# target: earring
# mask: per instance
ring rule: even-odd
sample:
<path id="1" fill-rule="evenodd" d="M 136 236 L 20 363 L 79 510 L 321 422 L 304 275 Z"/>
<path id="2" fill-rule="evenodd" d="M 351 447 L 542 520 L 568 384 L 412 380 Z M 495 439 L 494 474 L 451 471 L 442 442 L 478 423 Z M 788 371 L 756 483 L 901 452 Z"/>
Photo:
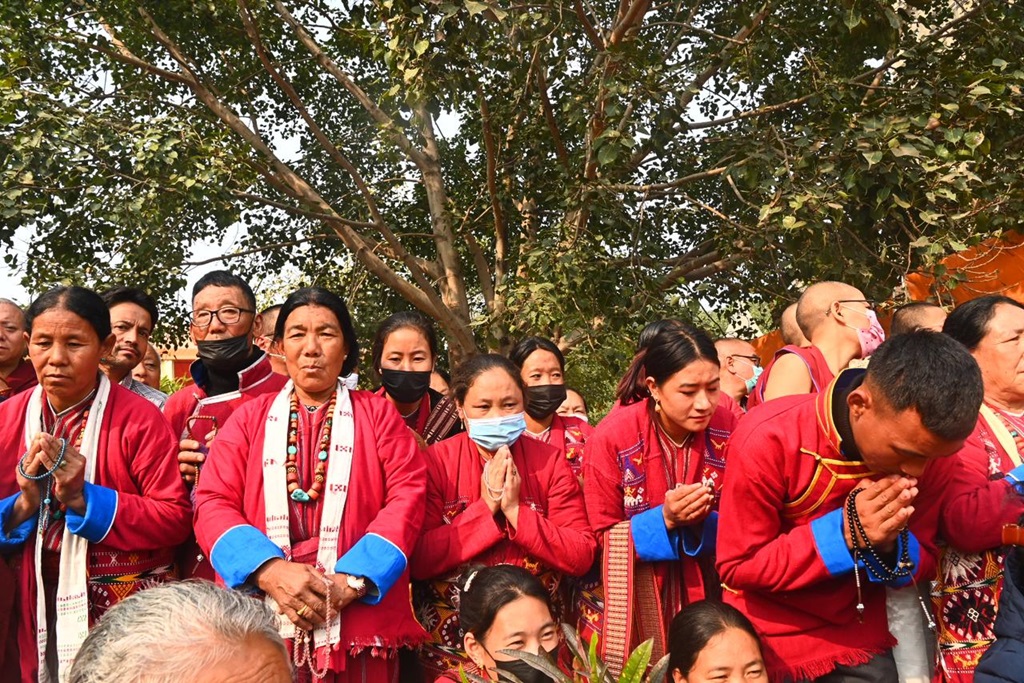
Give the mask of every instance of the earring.
<path id="1" fill-rule="evenodd" d="M 662 410 L 661 406 L 660 399 L 655 398 L 655 411 L 659 414 Z"/>

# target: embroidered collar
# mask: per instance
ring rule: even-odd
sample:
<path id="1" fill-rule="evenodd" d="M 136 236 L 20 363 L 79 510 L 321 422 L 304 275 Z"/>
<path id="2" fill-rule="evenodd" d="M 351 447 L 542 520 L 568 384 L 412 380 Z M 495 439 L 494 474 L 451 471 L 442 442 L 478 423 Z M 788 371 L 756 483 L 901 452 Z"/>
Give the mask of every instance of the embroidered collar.
<path id="1" fill-rule="evenodd" d="M 816 398 L 816 409 L 819 427 L 836 452 L 851 462 L 859 462 L 861 457 L 852 437 L 852 431 L 849 421 L 849 414 L 846 400 L 847 396 L 863 382 L 867 370 L 856 368 L 842 371 Z"/>

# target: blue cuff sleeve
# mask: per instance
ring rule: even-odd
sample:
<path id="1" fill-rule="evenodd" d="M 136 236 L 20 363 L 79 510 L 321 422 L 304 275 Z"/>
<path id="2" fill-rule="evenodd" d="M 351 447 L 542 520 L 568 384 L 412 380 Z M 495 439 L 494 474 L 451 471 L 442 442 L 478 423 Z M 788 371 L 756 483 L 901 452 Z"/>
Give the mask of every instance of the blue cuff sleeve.
<path id="1" fill-rule="evenodd" d="M 907 586 L 913 583 L 913 574 L 890 581 L 886 581 L 877 575 L 873 566 L 873 562 L 860 562 L 865 568 L 870 582 L 883 583 L 895 588 L 899 588 Z M 909 559 L 915 568 L 919 566 L 920 560 L 920 544 L 913 532 L 908 532 L 908 538 L 907 547 Z M 896 557 L 901 557 L 903 552 L 903 546 L 902 539 L 898 537 L 896 551 Z"/>
<path id="2" fill-rule="evenodd" d="M 1017 493 L 1024 495 L 1024 463 L 1009 472 L 1005 475 L 1005 479 L 1008 480 Z"/>
<path id="3" fill-rule="evenodd" d="M 361 599 L 366 604 L 378 604 L 404 572 L 408 564 L 406 556 L 395 544 L 382 536 L 372 533 L 368 533 L 339 559 L 335 566 L 335 572 L 364 578 L 373 583 L 377 590 L 376 594 L 368 594 Z"/>
<path id="4" fill-rule="evenodd" d="M 682 528 L 681 533 L 682 549 L 684 554 L 690 557 L 696 557 L 702 554 L 713 554 L 716 548 L 718 519 L 718 512 L 713 510 L 701 524 Z"/>
<path id="5" fill-rule="evenodd" d="M 257 569 L 270 559 L 285 558 L 284 552 L 263 533 L 251 525 L 239 525 L 229 529 L 216 541 L 210 553 L 210 561 L 217 573 L 230 588 L 241 587 Z"/>
<path id="6" fill-rule="evenodd" d="M 833 576 L 843 575 L 852 571 L 854 567 L 852 553 L 847 547 L 842 528 L 844 511 L 840 508 L 814 520 L 809 524 L 816 548 L 829 573 Z"/>
<path id="7" fill-rule="evenodd" d="M 663 506 L 659 506 L 633 516 L 630 520 L 630 527 L 636 553 L 641 560 L 648 561 L 664 561 L 680 559 L 679 540 L 679 532 L 675 530 L 668 530 L 665 525 L 663 510 Z"/>
<path id="8" fill-rule="evenodd" d="M 118 492 L 112 489 L 86 482 L 82 493 L 86 503 L 85 515 L 81 515 L 69 508 L 66 512 L 66 523 L 69 531 L 84 538 L 92 543 L 101 543 L 105 538 L 111 529 L 115 519 L 118 503 Z"/>
<path id="9" fill-rule="evenodd" d="M 0 550 L 10 550 L 22 546 L 35 531 L 38 519 L 36 515 L 31 516 L 21 524 L 13 529 L 8 533 L 3 532 L 12 513 L 17 499 L 21 496 L 20 492 L 0 500 Z"/>

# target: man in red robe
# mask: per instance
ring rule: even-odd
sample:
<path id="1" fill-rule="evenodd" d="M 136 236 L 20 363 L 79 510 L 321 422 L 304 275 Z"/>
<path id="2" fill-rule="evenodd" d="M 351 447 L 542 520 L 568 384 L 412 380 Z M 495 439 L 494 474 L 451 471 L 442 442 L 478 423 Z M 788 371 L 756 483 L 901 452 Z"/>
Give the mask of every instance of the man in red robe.
<path id="1" fill-rule="evenodd" d="M 747 402 L 748 410 L 772 399 L 797 394 L 816 393 L 823 390 L 833 379 L 836 374 L 850 365 L 851 361 L 868 357 L 884 338 L 884 333 L 872 309 L 872 305 L 857 288 L 838 282 L 820 282 L 807 288 L 798 301 L 796 314 L 799 327 L 810 342 L 809 347 L 787 346 L 777 352 L 760 377 Z"/>
<path id="2" fill-rule="evenodd" d="M 937 553 L 935 542 L 943 500 L 959 479 L 957 454 L 974 427 L 983 392 L 980 371 L 963 346 L 939 333 L 917 332 L 892 339 L 877 350 L 868 370 L 846 370 L 820 394 L 786 397 L 747 415 L 734 433 L 725 453 L 729 472 L 722 495 L 718 541 L 718 565 L 729 602 L 748 615 L 764 639 L 766 664 L 774 681 L 895 681 L 897 675 L 891 649 L 896 641 L 887 628 L 885 586 L 905 586 L 934 577 Z"/>
<path id="3" fill-rule="evenodd" d="M 179 466 L 186 483 L 195 484 L 210 446 L 217 432 L 237 408 L 253 398 L 268 393 L 278 393 L 288 378 L 273 372 L 269 357 L 254 344 L 255 332 L 261 329 L 262 319 L 256 312 L 255 297 L 248 283 L 227 271 L 214 271 L 204 276 L 194 285 L 190 333 L 197 346 L 198 358 L 189 369 L 194 383 L 175 392 L 167 401 L 163 411 L 180 440 Z M 183 576 L 213 580 L 215 573 L 192 539 L 184 545 L 182 562 Z"/>
<path id="4" fill-rule="evenodd" d="M 18 305 L 8 299 L 0 299 L 0 403 L 18 393 L 34 387 L 37 383 L 36 374 L 30 362 L 25 359 L 28 338 L 24 312 Z"/>

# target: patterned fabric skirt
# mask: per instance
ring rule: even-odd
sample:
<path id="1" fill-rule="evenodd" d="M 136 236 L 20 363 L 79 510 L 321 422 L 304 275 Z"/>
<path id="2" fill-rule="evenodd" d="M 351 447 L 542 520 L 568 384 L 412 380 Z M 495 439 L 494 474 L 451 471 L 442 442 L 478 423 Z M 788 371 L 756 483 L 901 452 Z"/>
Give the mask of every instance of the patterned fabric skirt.
<path id="1" fill-rule="evenodd" d="M 932 594 L 938 630 L 939 665 L 936 678 L 940 681 L 966 683 L 973 681 L 974 671 L 981 657 L 995 639 L 994 626 L 1001 591 L 1005 553 L 1001 550 L 985 552 L 981 554 L 962 554 L 947 546 L 941 550 L 939 579 Z"/>

